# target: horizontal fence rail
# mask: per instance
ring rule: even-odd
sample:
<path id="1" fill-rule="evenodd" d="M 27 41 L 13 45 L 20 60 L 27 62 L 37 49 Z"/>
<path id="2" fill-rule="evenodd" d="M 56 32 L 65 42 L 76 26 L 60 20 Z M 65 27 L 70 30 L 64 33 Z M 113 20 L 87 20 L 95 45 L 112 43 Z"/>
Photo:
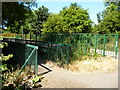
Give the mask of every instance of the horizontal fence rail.
<path id="1" fill-rule="evenodd" d="M 92 34 L 74 33 L 46 33 L 42 34 L 32 35 L 32 37 L 28 37 L 28 35 L 25 35 L 25 37 L 22 36 L 22 37 L 18 35 L 17 38 L 14 39 L 14 38 L 9 39 L 7 38 L 8 41 L 24 43 L 29 44 L 35 45 L 39 47 L 38 50 L 38 52 L 46 53 L 43 56 L 45 59 L 53 61 L 58 62 L 58 64 L 62 65 L 66 63 L 67 64 L 72 61 L 77 59 L 85 55 L 90 55 L 90 54 L 94 55 L 95 54 L 99 54 L 103 56 L 107 56 L 105 55 L 111 56 L 117 58 L 118 56 L 118 43 L 119 35 L 117 34 Z"/>
<path id="2" fill-rule="evenodd" d="M 73 53 L 77 50 L 79 49 L 81 50 L 78 50 L 82 52 L 80 56 L 87 53 L 87 52 L 96 53 L 100 54 L 104 56 L 106 55 L 114 57 L 117 57 L 118 53 L 118 43 L 119 35 L 117 34 L 91 34 L 75 33 L 44 33 L 46 34 L 41 34 L 37 35 L 34 37 L 30 38 L 30 40 L 41 41 L 50 42 L 59 43 L 68 44 L 70 47 Z M 73 56 L 75 56 L 74 54 Z"/>
<path id="3" fill-rule="evenodd" d="M 18 77 L 25 68 L 29 68 L 28 71 L 33 72 L 36 74 L 38 73 L 38 46 L 30 45 L 31 44 L 26 44 L 14 41 L 16 40 L 14 39 L 9 39 L 5 38 L 7 39 L 3 39 L 3 41 L 8 43 L 9 46 L 4 49 L 3 48 L 3 53 L 6 54 L 12 53 L 13 54 L 13 58 L 11 59 L 14 59 L 9 61 L 14 62 L 13 64 L 17 65 L 15 64 L 19 65 L 19 67 L 15 66 L 17 67 L 14 67 L 20 70 L 17 76 L 15 77 Z"/>
<path id="4" fill-rule="evenodd" d="M 61 66 L 64 64 L 68 64 L 69 62 L 69 45 L 67 44 L 57 43 L 45 41 L 40 41 L 30 40 L 32 41 L 28 40 L 20 39 L 8 38 L 4 38 L 4 41 L 8 41 L 21 43 L 34 45 L 38 46 L 38 53 L 44 53 L 46 54 L 44 55 L 40 55 L 38 54 L 38 59 L 42 58 L 41 57 L 46 60 L 50 60 L 55 62 L 59 62 L 57 63 Z"/>

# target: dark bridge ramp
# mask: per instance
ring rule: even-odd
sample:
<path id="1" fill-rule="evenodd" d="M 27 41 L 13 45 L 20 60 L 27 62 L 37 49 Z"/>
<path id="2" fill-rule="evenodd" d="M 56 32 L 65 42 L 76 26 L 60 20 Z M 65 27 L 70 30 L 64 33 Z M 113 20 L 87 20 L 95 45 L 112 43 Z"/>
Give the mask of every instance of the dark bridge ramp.
<path id="1" fill-rule="evenodd" d="M 50 60 L 55 62 L 62 66 L 64 64 L 68 64 L 69 62 L 69 53 L 68 48 L 69 48 L 67 44 L 62 44 L 50 42 L 37 41 L 33 40 L 29 41 L 31 40 L 14 39 L 10 38 L 4 38 L 3 41 L 7 42 L 9 45 L 10 46 L 3 51 L 9 50 L 8 51 L 3 53 L 7 53 L 14 52 L 16 53 L 14 57 L 15 57 L 14 59 L 16 60 L 18 58 L 20 63 L 23 63 L 25 58 L 25 50 L 28 50 L 26 49 L 25 49 L 25 45 L 28 44 L 34 45 L 38 46 L 38 63 L 44 63 L 47 61 L 45 60 Z M 28 51 L 26 52 L 29 52 L 29 48 Z M 17 52 L 14 51 L 18 50 L 17 51 Z"/>

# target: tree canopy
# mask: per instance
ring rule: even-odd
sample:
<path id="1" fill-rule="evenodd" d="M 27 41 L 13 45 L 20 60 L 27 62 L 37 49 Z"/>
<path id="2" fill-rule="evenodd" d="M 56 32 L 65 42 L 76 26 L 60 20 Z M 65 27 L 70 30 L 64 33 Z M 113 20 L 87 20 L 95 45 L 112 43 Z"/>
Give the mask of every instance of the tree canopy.
<path id="1" fill-rule="evenodd" d="M 21 24 L 23 24 L 26 18 L 30 16 L 27 16 L 26 14 L 31 12 L 31 6 L 35 6 L 36 4 L 34 1 L 32 2 L 2 2 L 2 21 L 3 29 L 5 28 L 3 27 L 11 28 L 11 32 L 15 31 L 12 29 L 16 29 L 20 28 Z M 16 25 L 17 23 L 17 28 L 15 27 Z M 18 33 L 18 31 L 15 32 Z"/>
<path id="2" fill-rule="evenodd" d="M 111 1 L 105 0 L 104 5 L 105 3 L 106 9 L 101 12 L 100 11 L 97 15 L 98 19 L 98 25 L 92 26 L 93 23 L 90 18 L 89 15 L 88 11 L 84 9 L 80 6 L 75 3 L 71 3 L 71 5 L 67 7 L 65 7 L 58 13 L 57 14 L 53 13 L 49 13 L 49 9 L 48 8 L 43 6 L 38 8 L 38 10 L 32 10 L 31 7 L 36 5 L 36 3 L 34 1 L 29 3 L 25 2 L 3 2 L 2 5 L 2 21 L 3 27 L 7 27 L 6 31 L 7 30 L 13 33 L 22 33 L 27 34 L 32 31 L 34 34 L 38 34 L 42 32 L 45 33 L 53 32 L 60 33 L 98 33 L 102 34 L 119 33 L 120 35 L 120 1 L 116 2 L 112 2 L 112 0 Z"/>
<path id="3" fill-rule="evenodd" d="M 48 17 L 50 13 L 49 12 L 48 13 L 49 9 L 43 6 L 41 7 L 39 7 L 38 10 L 33 10 L 32 13 L 29 13 L 29 16 L 25 21 L 23 26 L 21 26 L 21 29 L 23 29 L 23 33 L 26 34 L 30 32 L 33 32 L 35 34 L 40 34 L 41 32 L 42 27 L 43 29 L 43 23 L 46 22 Z"/>
<path id="4" fill-rule="evenodd" d="M 98 29 L 95 29 L 95 33 L 96 32 L 104 34 L 109 33 L 107 34 L 114 33 L 120 33 L 120 1 L 118 2 L 105 2 L 106 9 L 101 13 L 98 14 L 97 17 L 98 15 L 98 20 L 99 24 L 96 26 L 94 27 Z"/>
<path id="5" fill-rule="evenodd" d="M 48 19 L 46 23 L 44 23 L 43 27 L 44 25 L 44 27 L 42 31 L 45 32 L 64 32 L 75 33 L 79 33 L 77 32 L 82 33 L 86 33 L 90 32 L 92 26 L 92 22 L 89 17 L 89 15 L 87 11 L 87 10 L 82 9 L 82 8 L 75 3 L 70 3 L 72 4 L 68 7 L 64 7 L 62 11 L 61 10 L 59 14 L 51 14 Z"/>

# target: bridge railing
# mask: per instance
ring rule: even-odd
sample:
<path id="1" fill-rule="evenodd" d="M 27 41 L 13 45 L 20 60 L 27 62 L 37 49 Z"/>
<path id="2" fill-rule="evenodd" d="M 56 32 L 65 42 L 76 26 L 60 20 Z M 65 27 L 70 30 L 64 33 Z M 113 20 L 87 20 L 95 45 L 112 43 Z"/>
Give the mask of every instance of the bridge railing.
<path id="1" fill-rule="evenodd" d="M 89 57 L 92 53 L 92 55 L 99 54 L 103 56 L 107 56 L 105 55 L 111 56 L 116 58 L 118 55 L 118 41 L 119 35 L 117 34 L 91 34 L 85 33 L 87 34 L 81 33 L 43 33 L 45 34 L 34 35 L 33 34 L 31 38 L 27 37 L 22 39 L 15 39 L 16 42 L 20 42 L 28 44 L 39 45 L 39 46 L 43 52 L 44 53 L 46 53 L 45 58 L 46 56 L 46 59 L 54 57 L 54 60 L 52 61 L 55 61 L 55 58 L 59 60 L 60 61 L 62 61 L 62 58 L 61 60 L 57 58 L 58 56 L 63 58 L 62 55 L 66 57 L 69 56 L 68 59 L 69 57 L 69 61 L 71 61 L 78 59 L 86 55 L 89 55 Z M 63 60 L 64 62 L 68 61 L 68 60 Z M 66 56 L 67 51 L 69 54 Z M 54 52 L 59 52 L 58 54 Z M 51 56 L 52 54 L 53 52 L 53 56 Z M 19 38 L 18 36 L 17 38 Z M 61 54 L 60 52 L 61 50 Z M 13 40 L 14 42 L 14 39 Z"/>
<path id="2" fill-rule="evenodd" d="M 21 40 L 18 42 L 16 42 L 16 39 L 8 38 L 4 38 L 3 41 L 8 43 L 8 47 L 7 47 L 3 49 L 3 53 L 6 54 L 6 55 L 10 53 L 14 55 L 13 56 L 12 60 L 10 60 L 10 64 L 11 63 L 16 67 L 13 67 L 19 70 L 19 74 L 18 72 L 17 77 L 21 74 L 21 72 L 25 70 L 27 67 L 27 72 L 29 72 L 37 74 L 38 72 L 38 46 L 27 44 L 19 42 L 21 41 Z"/>
<path id="3" fill-rule="evenodd" d="M 58 63 L 58 65 L 62 66 L 64 64 L 68 64 L 69 62 L 69 45 L 65 44 L 50 42 L 46 41 L 42 41 L 28 40 L 20 39 L 8 38 L 4 38 L 3 41 L 5 41 L 17 43 L 25 44 L 29 44 L 33 45 L 38 46 L 38 59 L 40 62 L 41 58 L 45 60 L 43 61 L 50 60 L 48 61 L 53 61 Z"/>

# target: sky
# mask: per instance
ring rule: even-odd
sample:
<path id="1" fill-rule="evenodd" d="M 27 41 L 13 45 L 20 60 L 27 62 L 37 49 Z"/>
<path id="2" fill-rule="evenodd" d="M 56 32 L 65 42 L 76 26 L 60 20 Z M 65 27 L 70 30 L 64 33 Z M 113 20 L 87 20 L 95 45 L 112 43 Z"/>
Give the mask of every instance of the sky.
<path id="1" fill-rule="evenodd" d="M 75 2 L 79 5 L 84 9 L 88 9 L 89 15 L 91 20 L 96 24 L 98 24 L 97 19 L 97 13 L 102 12 L 105 8 L 104 4 L 102 0 L 37 0 L 38 7 L 41 7 L 42 5 L 48 8 L 49 10 L 49 12 L 54 13 L 59 13 L 60 11 L 60 9 L 61 11 L 63 7 L 68 6 L 66 7 L 70 6 L 71 3 L 75 3 Z M 36 9 L 38 8 L 33 8 Z"/>

